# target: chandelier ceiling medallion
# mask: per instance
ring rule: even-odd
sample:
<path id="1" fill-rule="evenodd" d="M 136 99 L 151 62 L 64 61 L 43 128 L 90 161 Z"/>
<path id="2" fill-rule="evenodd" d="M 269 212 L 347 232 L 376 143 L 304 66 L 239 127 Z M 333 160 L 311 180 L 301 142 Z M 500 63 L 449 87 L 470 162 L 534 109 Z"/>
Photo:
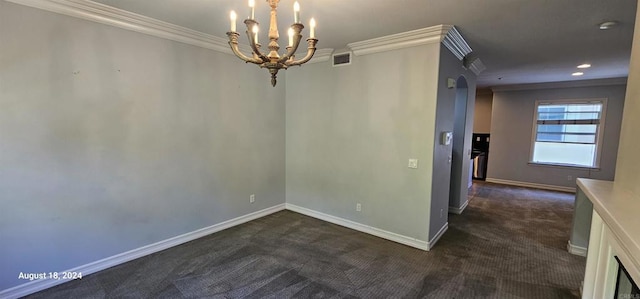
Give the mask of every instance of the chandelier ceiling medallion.
<path id="1" fill-rule="evenodd" d="M 291 66 L 301 65 L 309 61 L 313 56 L 316 50 L 316 46 L 318 39 L 315 38 L 315 21 L 312 17 L 310 21 L 310 33 L 307 42 L 308 46 L 306 56 L 299 60 L 295 60 L 295 53 L 302 38 L 301 32 L 304 27 L 300 22 L 300 7 L 297 1 L 294 4 L 294 22 L 288 30 L 288 35 L 289 39 L 284 56 L 277 54 L 280 47 L 278 43 L 279 35 L 277 27 L 277 6 L 280 0 L 266 0 L 271 8 L 270 17 L 268 54 L 266 55 L 260 51 L 261 44 L 258 41 L 259 24 L 255 19 L 255 0 L 249 0 L 250 16 L 244 22 L 247 28 L 246 32 L 249 40 L 249 44 L 252 50 L 252 57 L 247 56 L 240 52 L 238 44 L 238 39 L 240 35 L 236 30 L 236 24 L 237 14 L 232 10 L 230 14 L 231 24 L 230 32 L 226 32 L 229 39 L 229 44 L 234 54 L 245 62 L 257 64 L 262 68 L 267 68 L 271 75 L 271 83 L 274 87 L 277 82 L 277 74 L 280 69 L 286 69 Z"/>

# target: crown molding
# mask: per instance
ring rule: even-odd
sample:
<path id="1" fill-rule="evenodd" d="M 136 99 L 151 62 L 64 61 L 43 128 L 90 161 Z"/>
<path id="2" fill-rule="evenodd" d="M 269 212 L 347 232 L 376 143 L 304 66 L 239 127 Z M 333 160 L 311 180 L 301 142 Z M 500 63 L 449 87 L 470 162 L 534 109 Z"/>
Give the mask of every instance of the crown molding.
<path id="1" fill-rule="evenodd" d="M 351 49 L 356 56 L 364 55 L 417 46 L 421 45 L 441 42 L 455 56 L 461 61 L 473 51 L 454 25 L 441 25 L 434 26 L 410 31 L 367 40 L 348 44 L 348 48 Z M 483 70 L 478 69 L 480 73 Z"/>
<path id="2" fill-rule="evenodd" d="M 470 56 L 467 56 L 463 58 L 463 66 L 468 69 L 470 70 L 477 76 L 485 70 L 486 70 L 486 67 L 483 63 L 479 58 L 475 57 L 470 58 Z"/>
<path id="3" fill-rule="evenodd" d="M 329 61 L 334 50 L 333 48 L 325 48 L 321 49 L 317 49 L 312 59 L 305 64 L 310 64 L 324 62 Z"/>
<path id="4" fill-rule="evenodd" d="M 439 25 L 430 27 L 386 36 L 347 44 L 348 48 L 352 50 L 355 56 L 359 56 L 398 49 L 412 47 L 421 45 L 441 42 L 446 34 L 453 26 L 449 25 Z"/>
<path id="5" fill-rule="evenodd" d="M 145 34 L 212 50 L 223 53 L 233 55 L 226 39 L 215 36 L 131 12 L 88 0 L 4 0 L 14 3 L 99 23 L 108 25 L 123 29 Z M 434 43 L 441 42 L 457 57 L 461 60 L 472 50 L 454 26 L 450 25 L 438 25 L 415 30 L 348 44 L 348 48 L 357 56 Z M 319 49 L 309 63 L 328 62 L 334 49 Z M 251 49 L 246 45 L 240 44 L 240 51 L 250 53 Z"/>
<path id="6" fill-rule="evenodd" d="M 446 33 L 442 41 L 443 45 L 449 49 L 459 60 L 463 60 L 465 56 L 466 56 L 472 52 L 471 48 L 466 41 L 459 32 L 455 26 L 450 26 L 449 30 Z"/>
<path id="7" fill-rule="evenodd" d="M 149 35 L 209 49 L 220 52 L 233 55 L 226 39 L 207 34 L 201 32 L 148 17 L 88 0 L 6 0 L 6 1 L 87 20 L 112 26 Z M 245 45 L 241 45 L 241 49 L 245 52 L 251 52 L 250 48 Z"/>
<path id="8" fill-rule="evenodd" d="M 587 87 L 600 86 L 625 85 L 627 84 L 627 77 L 620 77 L 616 78 L 597 79 L 587 80 L 566 81 L 556 82 L 539 83 L 527 84 L 505 85 L 491 87 L 492 92 L 513 91 L 546 89 L 565 88 Z"/>

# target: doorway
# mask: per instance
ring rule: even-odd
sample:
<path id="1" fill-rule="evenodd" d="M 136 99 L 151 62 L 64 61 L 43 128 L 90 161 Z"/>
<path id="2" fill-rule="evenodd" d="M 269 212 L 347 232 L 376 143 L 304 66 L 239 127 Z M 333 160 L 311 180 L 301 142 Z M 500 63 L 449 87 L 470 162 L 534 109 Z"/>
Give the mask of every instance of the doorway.
<path id="1" fill-rule="evenodd" d="M 467 80 L 461 75 L 456 81 L 456 88 L 454 110 L 454 125 L 452 145 L 451 164 L 451 173 L 449 199 L 449 212 L 459 214 L 461 214 L 468 203 L 468 189 L 471 182 L 470 157 L 470 150 L 465 150 L 469 147 L 470 139 L 467 143 L 466 133 L 468 109 L 469 91 Z"/>

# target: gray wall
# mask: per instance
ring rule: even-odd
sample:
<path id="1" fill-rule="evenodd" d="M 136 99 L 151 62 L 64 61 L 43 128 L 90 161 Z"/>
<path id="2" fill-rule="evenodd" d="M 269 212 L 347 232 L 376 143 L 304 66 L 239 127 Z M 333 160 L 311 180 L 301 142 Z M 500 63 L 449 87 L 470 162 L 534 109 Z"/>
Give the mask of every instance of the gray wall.
<path id="1" fill-rule="evenodd" d="M 332 67 L 329 62 L 310 65 L 288 71 L 286 103 L 286 196 L 289 203 L 424 241 L 428 241 L 434 135 L 438 67 L 439 43 L 354 57 L 351 66 Z M 407 167 L 409 158 L 419 158 L 419 169 L 411 169 Z M 362 204 L 362 211 L 357 213 L 355 207 L 358 202 Z"/>
<path id="2" fill-rule="evenodd" d="M 270 87 L 268 73 L 225 54 L 0 1 L 0 156 L 0 290 L 27 282 L 16 278 L 19 272 L 45 272 L 65 270 L 282 203 L 285 199 L 285 73 L 276 88 Z M 248 204 L 251 193 L 256 194 L 256 203 Z"/>
<path id="3" fill-rule="evenodd" d="M 617 184 L 623 188 L 633 192 L 635 200 L 640 200 L 640 186 L 638 178 L 638 169 L 640 169 L 640 138 L 638 138 L 638 128 L 640 128 L 640 28 L 640 6 L 637 11 L 629 74 L 626 96 L 624 114 L 620 138 L 620 146 L 618 154 L 617 167 L 615 180 Z"/>
<path id="4" fill-rule="evenodd" d="M 581 87 L 512 91 L 494 91 L 491 133 L 490 152 L 487 177 L 490 178 L 567 187 L 575 187 L 575 178 L 582 177 L 607 180 L 613 180 L 615 171 L 621 119 L 624 103 L 625 85 L 611 85 L 607 86 Z M 600 170 L 593 170 L 564 167 L 529 165 L 533 120 L 536 100 L 579 99 L 586 98 L 607 98 L 608 100 L 600 164 Z"/>
<path id="5" fill-rule="evenodd" d="M 474 120 L 473 133 L 490 133 L 491 127 L 492 104 L 493 98 L 493 92 L 489 89 L 478 89 L 476 95 L 475 105 Z"/>

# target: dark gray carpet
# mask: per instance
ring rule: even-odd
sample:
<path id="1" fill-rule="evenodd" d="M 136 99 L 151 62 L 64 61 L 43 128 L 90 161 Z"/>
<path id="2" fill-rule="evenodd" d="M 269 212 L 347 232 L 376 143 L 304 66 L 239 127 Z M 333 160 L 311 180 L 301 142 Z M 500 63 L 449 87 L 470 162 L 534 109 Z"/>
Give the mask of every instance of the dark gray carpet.
<path id="1" fill-rule="evenodd" d="M 288 211 L 284 211 L 145 257 L 58 286 L 33 295 L 28 298 L 390 298 L 577 298 L 586 259 L 568 254 L 566 250 L 573 205 L 573 195 L 561 193 L 475 182 L 472 189 L 470 205 L 462 215 L 449 215 L 449 229 L 432 251 L 425 252 Z"/>

